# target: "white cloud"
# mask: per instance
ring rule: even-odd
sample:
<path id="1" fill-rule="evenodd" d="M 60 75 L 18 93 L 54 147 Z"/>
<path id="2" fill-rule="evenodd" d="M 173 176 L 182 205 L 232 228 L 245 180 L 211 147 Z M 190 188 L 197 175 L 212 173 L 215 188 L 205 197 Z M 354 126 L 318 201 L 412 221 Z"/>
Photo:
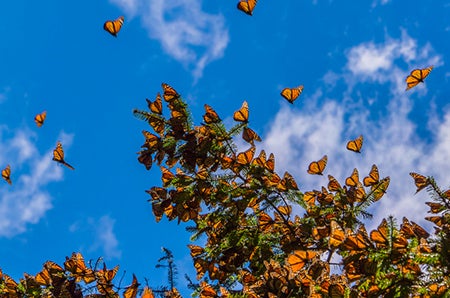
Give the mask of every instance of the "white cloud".
<path id="1" fill-rule="evenodd" d="M 381 177 L 390 176 L 391 182 L 387 195 L 373 206 L 377 209 L 372 211 L 375 217 L 371 227 L 378 224 L 382 218 L 392 214 L 400 220 L 404 216 L 423 224 L 427 209 L 424 203 L 427 197 L 425 191 L 414 196 L 415 190 L 413 180 L 408 174 L 412 171 L 434 176 L 442 186 L 446 187 L 450 165 L 447 161 L 450 160 L 450 111 L 444 111 L 444 121 L 432 121 L 435 125 L 432 143 L 421 138 L 417 131 L 418 124 L 409 117 L 414 104 L 409 92 L 405 93 L 405 84 L 404 79 L 409 70 L 400 68 L 397 64 L 401 65 L 410 64 L 426 65 L 432 61 L 436 65 L 442 64 L 440 56 L 433 53 L 432 47 L 428 44 L 419 48 L 416 41 L 403 32 L 400 39 L 387 38 L 386 42 L 379 44 L 371 42 L 358 45 L 348 50 L 348 63 L 341 73 L 326 74 L 323 81 L 331 81 L 328 87 L 333 88 L 336 83 L 345 82 L 348 89 L 345 93 L 329 99 L 333 94 L 322 94 L 320 90 L 311 98 L 304 98 L 301 109 L 285 104 L 275 117 L 265 138 L 263 145 L 266 151 L 275 153 L 278 172 L 287 170 L 295 176 L 302 191 L 317 189 L 328 183 L 327 175 L 331 174 L 341 182 L 352 173 L 354 167 L 359 169 L 360 179 L 367 175 L 373 163 L 378 164 Z M 376 110 L 360 98 L 368 81 L 378 87 L 389 87 L 387 92 L 372 98 L 379 106 Z M 309 162 L 320 159 L 324 154 L 328 154 L 328 165 L 323 177 L 308 175 L 306 171 Z M 346 142 L 362 133 L 364 137 L 363 154 L 356 154 L 345 149 Z M 426 88 L 416 87 L 414 91 L 419 96 L 426 93 Z M 345 80 L 338 80 L 339 75 Z"/>
<path id="2" fill-rule="evenodd" d="M 53 147 L 49 148 L 42 156 L 34 143 L 35 135 L 27 129 L 16 131 L 11 139 L 7 139 L 3 134 L 0 134 L 1 138 L 0 149 L 0 161 L 2 165 L 10 164 L 11 168 L 11 174 L 13 185 L 7 185 L 3 180 L 0 189 L 0 237 L 10 237 L 25 232 L 28 224 L 35 224 L 44 216 L 46 212 L 52 208 L 52 197 L 45 189 L 48 184 L 55 181 L 59 181 L 63 179 L 63 171 L 55 162 L 51 160 Z M 66 145 L 70 144 L 72 136 L 63 133 L 59 136 L 62 140 L 66 141 Z"/>
<path id="3" fill-rule="evenodd" d="M 89 225 L 94 231 L 94 240 L 92 245 L 90 249 L 93 250 L 101 249 L 103 251 L 103 255 L 107 258 L 121 258 L 121 252 L 118 248 L 119 243 L 115 234 L 114 233 L 114 228 L 115 220 L 107 215 L 105 215 L 97 220 L 91 219 L 88 220 Z"/>
<path id="4" fill-rule="evenodd" d="M 204 12 L 201 7 L 201 1 L 197 0 L 174 0 L 170 1 L 160 0 L 149 1 L 139 0 L 109 0 L 123 9 L 127 14 L 139 16 L 150 37 L 158 40 L 161 44 L 164 51 L 169 55 L 181 63 L 186 67 L 191 68 L 195 79 L 200 78 L 207 64 L 222 57 L 229 40 L 228 30 L 225 25 L 225 20 L 223 16 L 211 14 Z"/>

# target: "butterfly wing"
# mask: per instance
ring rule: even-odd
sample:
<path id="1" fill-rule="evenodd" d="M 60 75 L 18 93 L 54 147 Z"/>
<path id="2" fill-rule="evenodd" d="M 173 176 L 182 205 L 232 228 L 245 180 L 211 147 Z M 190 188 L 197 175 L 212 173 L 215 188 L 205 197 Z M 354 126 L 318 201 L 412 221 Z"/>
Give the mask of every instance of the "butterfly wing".
<path id="1" fill-rule="evenodd" d="M 291 104 L 299 97 L 303 90 L 303 85 L 300 86 L 295 88 L 284 88 L 280 93 L 282 97 L 283 97 L 291 103 Z"/>
<path id="2" fill-rule="evenodd" d="M 353 140 L 350 140 L 347 144 L 346 148 L 351 151 L 358 152 L 356 153 L 361 153 L 361 149 L 363 144 L 363 137 L 361 134 L 359 137 Z"/>
<path id="3" fill-rule="evenodd" d="M 240 122 L 248 122 L 249 114 L 248 102 L 244 101 L 241 107 L 238 111 L 234 112 L 233 117 L 234 120 Z"/>
<path id="4" fill-rule="evenodd" d="M 327 163 L 327 155 L 324 155 L 319 161 L 315 161 L 309 164 L 307 172 L 310 174 L 315 175 L 322 175 Z"/>
<path id="5" fill-rule="evenodd" d="M 116 37 L 122 26 L 124 21 L 124 17 L 122 16 L 120 16 L 120 17 L 113 21 L 109 20 L 105 22 L 103 27 L 104 29 L 105 30 L 115 37 Z"/>
<path id="6" fill-rule="evenodd" d="M 420 83 L 423 83 L 425 78 L 429 75 L 433 68 L 433 66 L 430 66 L 424 69 L 415 69 L 411 71 L 410 75 L 408 75 L 405 81 L 406 81 L 407 85 L 406 90 L 408 90 L 414 87 Z"/>
<path id="7" fill-rule="evenodd" d="M 10 165 L 7 165 L 5 169 L 3 169 L 1 173 L 2 177 L 7 183 L 11 185 L 12 183 L 11 179 L 10 178 L 11 171 L 10 169 Z"/>
<path id="8" fill-rule="evenodd" d="M 243 0 L 239 2 L 238 1 L 237 7 L 238 9 L 251 16 L 252 16 L 252 14 L 257 2 L 257 0 Z"/>
<path id="9" fill-rule="evenodd" d="M 35 122 L 38 127 L 41 127 L 43 125 L 46 118 L 46 111 L 44 111 L 41 113 L 36 115 L 34 119 Z"/>

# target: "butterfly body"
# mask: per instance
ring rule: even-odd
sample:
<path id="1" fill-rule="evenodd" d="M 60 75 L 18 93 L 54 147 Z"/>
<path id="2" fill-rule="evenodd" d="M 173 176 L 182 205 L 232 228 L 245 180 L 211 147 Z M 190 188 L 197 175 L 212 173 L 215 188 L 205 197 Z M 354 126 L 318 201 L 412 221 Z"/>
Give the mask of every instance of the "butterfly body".
<path id="1" fill-rule="evenodd" d="M 115 37 L 117 37 L 118 32 L 120 31 L 122 26 L 124 22 L 124 18 L 125 17 L 121 16 L 120 17 L 114 20 L 109 20 L 104 23 L 103 28 L 104 30 L 108 32 Z"/>

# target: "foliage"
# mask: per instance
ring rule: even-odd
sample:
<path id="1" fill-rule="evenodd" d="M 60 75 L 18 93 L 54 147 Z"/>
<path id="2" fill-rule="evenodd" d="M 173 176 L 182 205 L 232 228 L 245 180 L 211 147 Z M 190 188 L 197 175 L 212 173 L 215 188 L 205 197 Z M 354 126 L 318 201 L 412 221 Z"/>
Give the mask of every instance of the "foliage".
<path id="1" fill-rule="evenodd" d="M 318 190 L 300 191 L 294 178 L 287 171 L 281 176 L 275 172 L 275 156 L 261 150 L 257 155 L 255 142 L 262 140 L 249 126 L 249 108 L 246 102 L 232 115 L 236 123 L 228 130 L 214 109 L 206 104 L 202 124 L 194 126 L 186 104 L 174 89 L 163 83 L 163 96 L 158 95 L 154 102 L 147 100 L 149 111 L 134 110 L 135 116 L 148 122 L 155 133 L 143 131 L 145 139 L 137 158 L 148 170 L 156 163 L 161 169 L 162 186 L 154 186 L 147 190 L 155 219 L 159 221 L 164 215 L 170 220 L 193 223 L 189 229 L 193 240 L 206 240 L 204 245 L 188 244 L 199 283 L 189 282 L 195 294 L 203 298 L 212 297 L 438 297 L 448 294 L 450 266 L 450 190 L 442 191 L 432 177 L 411 173 L 418 190 L 426 189 L 433 201 L 426 202 L 433 216 L 425 217 L 435 225 L 433 236 L 417 224 L 404 217 L 400 226 L 392 216 L 383 220 L 375 230 L 367 232 L 362 220 L 372 215 L 367 212 L 368 207 L 382 198 L 389 185 L 390 177 L 380 178 L 376 164 L 361 182 L 356 168 L 343 184 L 328 174 L 329 183 Z M 144 298 L 155 297 L 147 285 L 143 290 L 134 274 L 132 284 L 124 288 L 113 282 L 119 267 L 108 270 L 104 262 L 86 265 L 81 254 L 75 253 L 60 266 L 50 260 L 45 263 L 41 272 L 34 276 L 27 274 L 18 283 L 0 271 L 0 297 L 119 297 L 120 290 L 126 298 L 136 297 L 140 293 Z M 176 269 L 171 251 L 164 248 L 164 255 L 159 261 L 158 267 L 168 268 L 168 287 L 164 287 L 156 293 L 168 297 L 181 297 L 175 287 Z M 326 156 L 320 160 L 312 163 L 307 171 L 311 174 L 321 174 L 327 162 Z M 241 137 L 250 147 L 240 152 L 234 140 Z M 168 117 L 164 116 L 162 98 L 168 104 Z M 350 142 L 349 150 L 359 152 L 363 142 L 354 149 Z"/>

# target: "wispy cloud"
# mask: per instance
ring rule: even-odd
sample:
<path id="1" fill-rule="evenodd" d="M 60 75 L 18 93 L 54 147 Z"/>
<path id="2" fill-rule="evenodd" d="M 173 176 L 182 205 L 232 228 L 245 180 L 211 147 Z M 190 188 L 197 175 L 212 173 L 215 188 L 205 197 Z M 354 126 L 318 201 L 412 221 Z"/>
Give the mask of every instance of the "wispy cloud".
<path id="1" fill-rule="evenodd" d="M 85 220 L 80 220 L 75 222 L 69 226 L 69 231 L 72 233 L 76 233 L 83 234 L 83 243 L 89 243 L 88 250 L 92 252 L 96 252 L 101 251 L 101 254 L 107 259 L 116 258 L 120 258 L 122 254 L 121 250 L 119 248 L 119 242 L 114 232 L 115 219 L 114 219 L 108 215 L 104 215 L 97 219 L 89 217 Z M 78 249 L 83 251 L 83 246 Z"/>
<path id="2" fill-rule="evenodd" d="M 430 44 L 419 47 L 416 41 L 403 32 L 399 40 L 387 37 L 384 43 L 376 44 L 372 42 L 360 44 L 348 50 L 346 66 L 338 73 L 328 73 L 324 77 L 330 88 L 326 91 L 319 90 L 312 96 L 303 98 L 295 104 L 302 105 L 301 110 L 284 105 L 271 124 L 263 145 L 268 152 L 274 152 L 277 157 L 277 168 L 287 170 L 296 177 L 302 190 L 318 189 L 328 183 L 327 174 L 331 174 L 341 181 L 351 174 L 354 167 L 360 169 L 360 179 L 367 175 L 373 163 L 378 165 L 382 177 L 390 176 L 391 184 L 385 198 L 376 204 L 374 225 L 382 218 L 392 213 L 401 220 L 402 215 L 424 224 L 426 193 L 415 195 L 415 187 L 409 172 L 416 171 L 425 175 L 433 175 L 444 186 L 446 176 L 450 170 L 450 164 L 441 161 L 450 159 L 450 111 L 444 111 L 443 121 L 436 119 L 429 119 L 435 123 L 432 141 L 422 139 L 417 130 L 417 123 L 409 117 L 414 103 L 410 97 L 412 92 L 405 93 L 405 76 L 411 71 L 396 65 L 442 65 L 442 58 L 434 52 Z M 323 177 L 312 176 L 305 173 L 309 162 L 320 159 L 324 154 L 328 154 L 328 166 Z M 346 142 L 362 133 L 364 137 L 363 154 L 356 154 L 345 149 Z M 370 101 L 361 95 L 368 88 L 368 84 L 387 91 L 381 95 L 375 94 Z M 333 92 L 335 84 L 343 84 L 347 91 L 339 95 Z M 428 91 L 422 83 L 414 92 L 423 95 Z M 385 106 L 373 112 L 371 105 L 380 105 L 381 100 Z"/>
<path id="3" fill-rule="evenodd" d="M 209 63 L 222 57 L 229 41 L 229 36 L 224 17 L 218 14 L 216 15 L 207 13 L 202 10 L 201 1 L 195 0 L 175 0 L 171 1 L 159 0 L 150 1 L 138 0 L 109 0 L 120 7 L 131 16 L 137 16 L 141 18 L 142 23 L 147 30 L 151 38 L 156 39 L 161 43 L 163 49 L 166 53 L 192 70 L 194 78 L 197 79 L 201 77 L 204 69 Z"/>
<path id="4" fill-rule="evenodd" d="M 53 147 L 48 149 L 42 156 L 35 144 L 36 135 L 28 129 L 21 129 L 14 132 L 12 138 L 7 138 L 4 133 L 0 133 L 0 161 L 3 169 L 5 164 L 10 164 L 11 168 L 11 174 L 13 182 L 12 186 L 6 184 L 1 181 L 0 192 L 0 237 L 10 237 L 25 232 L 28 224 L 35 224 L 44 216 L 46 212 L 52 208 L 52 196 L 45 190 L 47 185 L 52 182 L 63 180 L 63 171 L 55 162 L 51 160 Z M 71 143 L 72 136 L 63 133 L 58 137 L 68 145 Z"/>

